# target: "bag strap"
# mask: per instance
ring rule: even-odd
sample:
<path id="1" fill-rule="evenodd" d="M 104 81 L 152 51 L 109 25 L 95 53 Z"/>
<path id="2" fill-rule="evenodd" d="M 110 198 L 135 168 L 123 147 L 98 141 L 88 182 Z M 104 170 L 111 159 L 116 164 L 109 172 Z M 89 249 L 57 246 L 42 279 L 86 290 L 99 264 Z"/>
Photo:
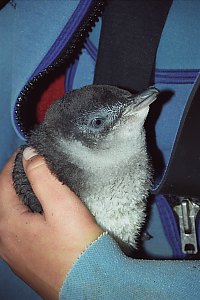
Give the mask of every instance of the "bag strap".
<path id="1" fill-rule="evenodd" d="M 123 1 L 120 1 L 111 0 L 107 2 L 103 16 L 101 35 L 94 79 L 94 83 L 99 84 L 110 84 L 134 91 L 141 91 L 152 85 L 153 79 L 152 75 L 154 72 L 156 53 L 160 38 L 172 1 L 173 0 L 159 1 L 152 0 L 134 1 L 127 1 L 125 6 Z"/>

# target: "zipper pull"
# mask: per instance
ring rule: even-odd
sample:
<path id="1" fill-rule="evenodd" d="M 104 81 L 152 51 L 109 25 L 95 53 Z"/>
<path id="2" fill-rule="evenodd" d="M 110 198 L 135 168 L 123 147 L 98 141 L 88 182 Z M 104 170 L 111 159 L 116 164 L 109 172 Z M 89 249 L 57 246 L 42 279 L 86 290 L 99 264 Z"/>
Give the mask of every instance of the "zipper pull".
<path id="1" fill-rule="evenodd" d="M 173 208 L 177 215 L 178 215 L 179 221 L 180 234 L 181 240 L 182 252 L 186 254 L 192 255 L 197 253 L 198 251 L 197 235 L 196 224 L 196 220 L 198 213 L 200 210 L 200 203 L 188 198 L 183 197 L 179 197 L 179 204 L 175 205 Z"/>

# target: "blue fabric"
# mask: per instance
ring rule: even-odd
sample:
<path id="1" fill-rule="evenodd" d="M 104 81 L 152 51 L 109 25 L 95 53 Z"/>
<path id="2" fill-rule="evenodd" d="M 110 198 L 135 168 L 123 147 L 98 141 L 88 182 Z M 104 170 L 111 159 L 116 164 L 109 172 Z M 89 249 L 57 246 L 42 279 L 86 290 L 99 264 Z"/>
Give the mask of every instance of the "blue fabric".
<path id="1" fill-rule="evenodd" d="M 199 261 L 172 261 L 138 260 L 127 258 L 120 250 L 115 242 L 108 235 L 104 235 L 90 246 L 82 255 L 69 273 L 63 284 L 60 294 L 60 300 L 80 300 L 84 299 L 113 300 L 117 300 L 121 299 L 128 300 L 132 299 L 165 300 L 192 300 L 199 299 L 200 291 L 200 265 Z"/>
<path id="2" fill-rule="evenodd" d="M 50 1 L 46 0 L 42 1 L 30 1 L 16 0 L 16 10 L 12 5 L 8 4 L 0 11 L 0 86 L 1 91 L 0 120 L 1 131 L 4 133 L 0 135 L 0 147 L 1 151 L 0 162 L 0 169 L 9 156 L 18 145 L 22 144 L 24 140 L 15 125 L 15 121 L 13 117 L 15 102 L 22 88 L 26 83 L 59 35 L 62 31 L 67 21 L 71 16 L 80 1 L 66 0 L 60 0 L 58 6 L 58 1 L 54 0 Z"/>

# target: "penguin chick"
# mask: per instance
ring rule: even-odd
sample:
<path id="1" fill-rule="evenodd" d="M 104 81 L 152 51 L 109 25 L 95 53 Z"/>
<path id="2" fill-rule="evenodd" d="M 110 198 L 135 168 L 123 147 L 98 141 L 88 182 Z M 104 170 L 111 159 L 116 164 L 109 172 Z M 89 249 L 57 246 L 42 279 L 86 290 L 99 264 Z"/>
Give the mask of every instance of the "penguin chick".
<path id="1" fill-rule="evenodd" d="M 146 149 L 145 134 L 143 125 L 149 109 L 149 105 L 156 99 L 158 92 L 155 88 L 150 88 L 141 94 L 133 95 L 129 92 L 113 86 L 103 85 L 91 85 L 67 93 L 64 97 L 57 101 L 48 109 L 43 123 L 31 133 L 28 144 L 36 150 L 38 154 L 43 156 L 53 174 L 64 184 L 68 185 L 81 199 L 86 205 L 94 216 L 98 224 L 119 241 L 136 247 L 136 239 L 145 218 L 146 199 L 151 181 L 151 170 Z M 24 172 L 22 162 L 23 147 L 16 158 L 13 174 L 13 180 L 16 191 L 23 201 L 32 211 L 41 212 L 42 208 L 38 200 L 35 196 Z"/>

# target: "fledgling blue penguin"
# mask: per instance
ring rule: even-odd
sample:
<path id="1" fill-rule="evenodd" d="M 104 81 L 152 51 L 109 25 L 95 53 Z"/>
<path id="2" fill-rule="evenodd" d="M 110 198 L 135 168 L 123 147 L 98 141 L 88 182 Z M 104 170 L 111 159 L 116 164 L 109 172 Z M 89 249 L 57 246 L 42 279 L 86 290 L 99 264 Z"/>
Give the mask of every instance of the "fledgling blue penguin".
<path id="1" fill-rule="evenodd" d="M 64 97 L 58 100 L 48 109 L 43 122 L 31 134 L 27 144 L 34 148 L 36 152 L 44 157 L 52 173 L 63 183 L 69 186 L 81 199 L 86 205 L 94 216 L 98 224 L 120 242 L 136 247 L 136 239 L 144 221 L 145 217 L 146 198 L 150 187 L 151 179 L 151 170 L 146 149 L 144 122 L 148 113 L 149 105 L 157 98 L 158 90 L 154 88 L 150 88 L 142 93 L 134 95 L 127 91 L 113 86 L 103 85 L 90 85 L 67 93 Z M 23 201 L 32 211 L 41 212 L 42 208 L 38 200 L 33 193 L 22 166 L 22 156 L 23 148 L 16 157 L 13 173 L 14 185 L 17 193 Z"/>

